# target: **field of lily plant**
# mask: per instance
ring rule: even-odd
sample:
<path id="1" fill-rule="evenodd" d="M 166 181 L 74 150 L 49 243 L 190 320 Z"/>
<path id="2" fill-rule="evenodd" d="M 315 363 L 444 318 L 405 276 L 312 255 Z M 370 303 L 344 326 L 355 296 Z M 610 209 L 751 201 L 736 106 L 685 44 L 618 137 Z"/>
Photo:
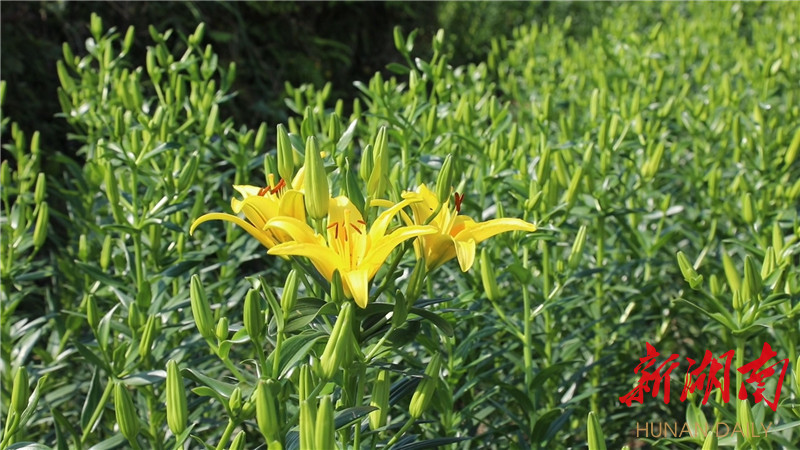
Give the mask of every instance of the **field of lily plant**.
<path id="1" fill-rule="evenodd" d="M 355 87 L 355 101 L 332 98 L 332 86 L 286 85 L 287 122 L 248 127 L 226 116 L 227 105 L 241 100 L 231 88 L 243 59 L 225 65 L 204 38 L 212 31 L 202 23 L 189 35 L 150 27 L 150 42 L 135 40 L 134 30 L 108 27 L 94 14 L 82 49 L 65 44 L 56 69 L 61 84 L 39 95 L 57 96 L 77 154 L 40 146 L 41 136 L 14 123 L 14 111 L 2 110 L 0 355 L 0 449 L 362 449 L 697 448 L 796 449 L 800 443 L 800 123 L 800 8 L 791 3 L 666 3 L 624 3 L 607 8 L 593 28 L 581 34 L 572 18 L 542 17 L 492 40 L 486 59 L 456 67 L 446 30 L 434 34 L 429 51 L 421 52 L 415 30 L 387 29 L 402 60 Z M 2 82 L 0 100 L 16 86 Z"/>

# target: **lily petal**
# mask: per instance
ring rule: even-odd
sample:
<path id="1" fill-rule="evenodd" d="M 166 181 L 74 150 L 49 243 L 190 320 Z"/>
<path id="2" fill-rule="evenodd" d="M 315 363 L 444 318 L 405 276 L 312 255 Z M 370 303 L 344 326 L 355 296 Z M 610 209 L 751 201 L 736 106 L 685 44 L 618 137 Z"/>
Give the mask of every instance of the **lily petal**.
<path id="1" fill-rule="evenodd" d="M 284 232 L 290 236 L 295 241 L 299 243 L 319 244 L 319 241 L 313 230 L 305 223 L 293 217 L 283 216 L 279 216 L 269 220 L 265 226 L 269 228 L 275 228 Z"/>
<path id="2" fill-rule="evenodd" d="M 375 275 L 380 266 L 388 257 L 392 250 L 406 240 L 417 236 L 430 235 L 436 233 L 437 229 L 431 226 L 409 226 L 400 228 L 391 233 L 373 242 L 373 246 L 367 256 L 362 263 L 369 268 L 369 272 L 370 278 Z"/>
<path id="3" fill-rule="evenodd" d="M 467 233 L 478 243 L 500 233 L 517 230 L 522 231 L 533 232 L 537 230 L 536 226 L 528 222 L 515 218 L 500 218 L 474 224 L 474 225 L 467 223 L 466 228 L 455 236 L 456 241 L 463 233 Z"/>
<path id="4" fill-rule="evenodd" d="M 341 264 L 341 259 L 338 254 L 326 247 L 315 244 L 309 243 L 286 242 L 275 246 L 269 249 L 267 253 L 271 255 L 292 256 L 303 256 L 308 258 L 325 278 L 329 280 L 333 277 L 333 272 L 337 269 L 342 269 Z"/>
<path id="5" fill-rule="evenodd" d="M 200 217 L 193 222 L 190 228 L 190 235 L 193 233 L 197 226 L 208 221 L 215 220 L 221 220 L 231 222 L 241 227 L 252 236 L 258 240 L 261 244 L 269 248 L 275 246 L 275 242 L 265 233 L 251 224 L 236 216 L 223 213 L 209 213 Z"/>
<path id="6" fill-rule="evenodd" d="M 471 238 L 464 240 L 460 240 L 454 239 L 456 255 L 460 266 L 463 272 L 467 272 L 473 265 L 476 251 L 476 241 Z"/>
<path id="7" fill-rule="evenodd" d="M 344 281 L 349 287 L 350 292 L 356 304 L 362 308 L 366 308 L 368 301 L 369 294 L 368 289 L 369 283 L 369 279 L 367 270 L 360 269 L 347 272 L 344 273 Z"/>
<path id="8" fill-rule="evenodd" d="M 287 216 L 296 218 L 305 223 L 305 210 L 303 194 L 299 191 L 295 190 L 287 190 L 280 199 L 278 207 L 278 214 L 282 216 Z"/>

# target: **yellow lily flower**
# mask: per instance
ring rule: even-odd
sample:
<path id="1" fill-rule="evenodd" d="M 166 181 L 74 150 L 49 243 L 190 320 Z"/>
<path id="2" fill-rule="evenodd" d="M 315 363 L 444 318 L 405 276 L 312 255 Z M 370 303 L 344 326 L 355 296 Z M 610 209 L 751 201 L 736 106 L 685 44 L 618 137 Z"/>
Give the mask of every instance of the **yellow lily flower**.
<path id="1" fill-rule="evenodd" d="M 531 232 L 536 231 L 536 226 L 520 219 L 512 218 L 500 218 L 478 223 L 466 215 L 459 215 L 461 198 L 456 194 L 456 207 L 451 209 L 449 202 L 443 204 L 441 210 L 429 223 L 437 229 L 437 233 L 421 236 L 415 242 L 415 249 L 418 256 L 424 257 L 429 271 L 456 257 L 463 272 L 469 271 L 474 262 L 477 244 L 500 233 L 517 230 Z M 419 192 L 405 192 L 402 197 L 408 200 L 418 200 L 410 205 L 413 215 L 413 220 L 403 212 L 400 212 L 406 223 L 425 224 L 439 205 L 436 195 L 423 184 L 419 188 Z"/>
<path id="2" fill-rule="evenodd" d="M 270 186 L 261 188 L 256 186 L 246 185 L 233 185 L 234 189 L 242 195 L 243 199 L 231 198 L 231 208 L 235 214 L 243 212 L 248 221 L 246 221 L 235 215 L 224 213 L 208 213 L 196 219 L 189 228 L 191 235 L 199 224 L 213 220 L 221 220 L 231 222 L 241 227 L 267 248 L 273 247 L 279 243 L 292 240 L 289 236 L 279 230 L 270 230 L 265 228 L 267 221 L 277 216 L 289 216 L 305 222 L 305 212 L 303 200 L 304 173 L 301 167 L 292 182 L 293 189 L 287 189 L 284 179 L 275 184 L 274 179 L 270 173 L 269 180 Z"/>
<path id="3" fill-rule="evenodd" d="M 342 278 L 345 295 L 353 299 L 363 309 L 368 303 L 369 283 L 394 248 L 406 240 L 415 237 L 435 233 L 436 229 L 431 226 L 404 226 L 388 234 L 387 229 L 392 219 L 401 209 L 418 200 L 412 199 L 402 201 L 380 214 L 368 230 L 361 214 L 346 196 L 330 198 L 326 237 L 318 234 L 302 220 L 288 216 L 281 216 L 269 219 L 266 228 L 289 235 L 294 241 L 284 242 L 269 249 L 268 253 L 272 255 L 307 257 L 321 274 L 330 281 L 337 269 Z"/>

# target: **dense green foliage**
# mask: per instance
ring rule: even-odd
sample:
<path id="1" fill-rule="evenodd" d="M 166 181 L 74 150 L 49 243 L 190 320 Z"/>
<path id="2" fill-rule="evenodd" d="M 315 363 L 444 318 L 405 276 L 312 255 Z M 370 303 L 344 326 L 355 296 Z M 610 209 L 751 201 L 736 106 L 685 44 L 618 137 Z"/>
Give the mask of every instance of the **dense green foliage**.
<path id="1" fill-rule="evenodd" d="M 366 82 L 356 82 L 357 99 L 344 101 L 336 93 L 342 86 L 289 83 L 286 87 L 286 125 L 298 167 L 310 137 L 324 153 L 334 196 L 342 192 L 363 206 L 382 127 L 386 127 L 389 171 L 383 197 L 398 202 L 402 191 L 435 181 L 446 155 L 452 155 L 455 191 L 465 195 L 460 211 L 476 219 L 519 217 L 538 225 L 536 234 L 505 233 L 479 245 L 476 267 L 463 274 L 454 260 L 432 273 L 412 311 L 396 307 L 409 295 L 414 258 L 409 248 L 394 251 L 391 266 L 377 274 L 370 306 L 356 311 L 357 369 L 340 371 L 328 385 L 314 368 L 324 359 L 342 303 L 335 284 L 303 276 L 296 300 L 286 274 L 306 266 L 271 256 L 241 228 L 214 223 L 188 235 L 191 222 L 206 211 L 229 211 L 233 184 L 269 185 L 278 172 L 274 126 L 244 126 L 224 112 L 237 102 L 235 76 L 254 62 L 248 56 L 223 62 L 204 38 L 215 30 L 208 24 L 188 33 L 107 27 L 94 15 L 85 47 L 64 46 L 58 67 L 60 115 L 77 147 L 75 158 L 40 144 L 42 137 L 11 122 L 3 109 L 1 334 L 3 447 L 15 442 L 39 442 L 55 448 L 173 447 L 186 440 L 192 447 L 254 448 L 272 439 L 296 449 L 313 384 L 313 409 L 336 417 L 337 441 L 400 448 L 552 448 L 650 445 L 666 448 L 700 448 L 705 437 L 655 439 L 636 437 L 637 422 L 724 422 L 774 423 L 766 438 L 720 440 L 744 448 L 796 448 L 800 433 L 800 372 L 795 370 L 800 342 L 800 219 L 800 9 L 785 3 L 630 4 L 588 6 L 573 17 L 564 6 L 504 37 L 492 35 L 484 57 L 473 45 L 476 63 L 458 61 L 459 46 L 444 31 L 428 37 L 424 54 L 414 47 L 423 38 L 394 31 L 396 61 Z M 734 401 L 743 375 L 731 368 L 731 403 L 679 398 L 688 359 L 735 350 L 735 367 L 756 358 L 765 342 L 790 363 L 776 412 L 761 403 Z M 618 399 L 636 386 L 635 369 L 648 342 L 661 352 L 659 363 L 675 352 L 683 363 L 672 375 L 671 402 L 645 395 L 643 405 L 624 406 Z M 387 427 L 367 427 L 369 407 L 386 372 L 392 380 Z M 264 396 L 284 420 L 271 428 L 256 416 L 256 399 Z M 478 15 L 485 4 L 443 5 L 443 21 L 458 27 L 458 7 Z M 168 391 L 185 393 L 186 414 L 167 410 Z M 433 401 L 418 415 L 422 387 L 435 386 Z M 773 400 L 778 376 L 769 377 L 764 395 Z M 497 11 L 486 22 L 506 22 Z M 2 98 L 16 86 L 3 83 Z"/>

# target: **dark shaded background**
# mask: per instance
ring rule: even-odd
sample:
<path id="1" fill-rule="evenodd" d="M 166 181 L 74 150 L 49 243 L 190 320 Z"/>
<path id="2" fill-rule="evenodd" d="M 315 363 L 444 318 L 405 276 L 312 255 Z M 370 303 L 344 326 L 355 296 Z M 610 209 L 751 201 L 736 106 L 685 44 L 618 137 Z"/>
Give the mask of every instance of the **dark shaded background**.
<path id="1" fill-rule="evenodd" d="M 59 84 L 55 68 L 57 60 L 62 57 L 61 43 L 68 42 L 77 55 L 83 54 L 90 16 L 93 11 L 102 17 L 105 29 L 114 25 L 123 34 L 130 24 L 136 27 L 136 38 L 131 57 L 133 65 L 143 65 L 146 46 L 153 44 L 147 29 L 151 24 L 161 31 L 172 28 L 178 36 L 190 34 L 201 21 L 207 24 L 204 43 L 211 44 L 225 66 L 232 60 L 237 63 L 236 99 L 224 105 L 223 114 L 234 117 L 236 124 L 257 127 L 262 120 L 271 125 L 287 120 L 288 109 L 283 102 L 284 84 L 312 83 L 319 87 L 329 80 L 333 86 L 332 98 L 351 99 L 357 94 L 352 82 L 368 80 L 377 71 L 384 71 L 387 64 L 402 59 L 394 47 L 392 30 L 397 24 L 407 33 L 416 28 L 419 32 L 414 53 L 424 57 L 430 53 L 430 39 L 437 30 L 444 27 L 455 65 L 478 61 L 487 54 L 492 37 L 507 35 L 519 24 L 554 14 L 564 17 L 568 14 L 578 17 L 576 31 L 589 30 L 596 15 L 591 11 L 605 7 L 594 4 L 535 2 L 143 2 L 4 2 L 0 3 L 2 22 L 2 54 L 0 76 L 8 82 L 5 112 L 27 132 L 41 130 L 43 147 L 70 152 L 66 140 L 67 124 L 54 116 L 60 111 L 56 94 Z"/>

